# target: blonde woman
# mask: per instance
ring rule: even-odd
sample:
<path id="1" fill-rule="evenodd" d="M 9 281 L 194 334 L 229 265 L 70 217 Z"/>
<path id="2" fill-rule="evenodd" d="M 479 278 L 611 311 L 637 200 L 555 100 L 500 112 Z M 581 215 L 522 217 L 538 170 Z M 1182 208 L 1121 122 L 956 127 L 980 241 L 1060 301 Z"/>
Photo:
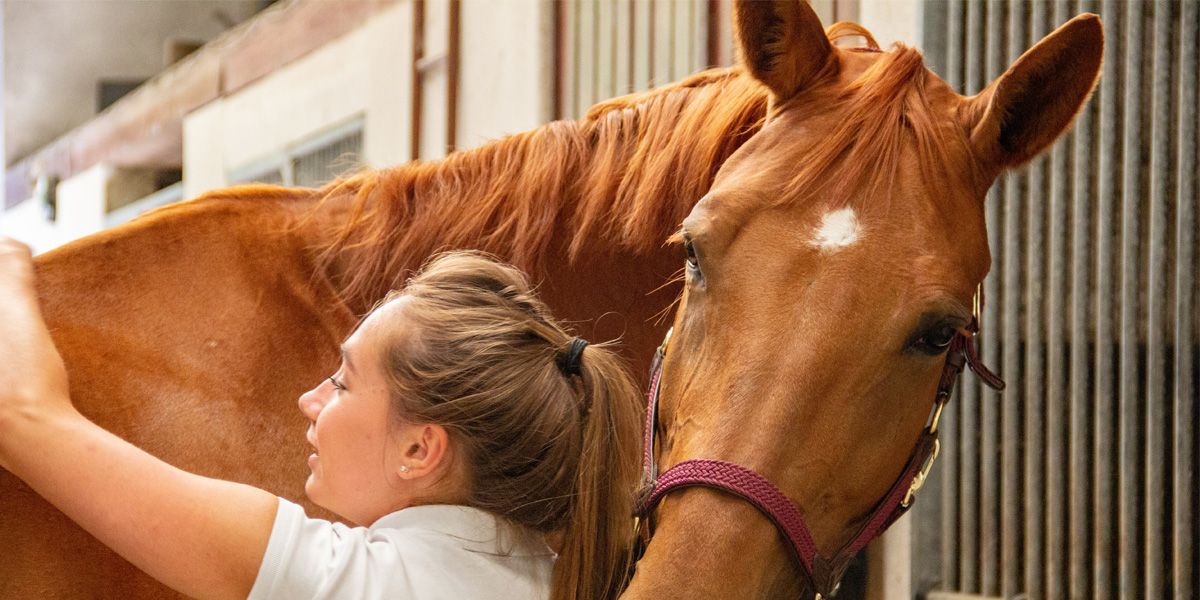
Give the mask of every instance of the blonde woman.
<path id="1" fill-rule="evenodd" d="M 552 318 L 519 271 L 474 253 L 450 253 L 432 260 L 405 288 L 382 301 L 345 342 L 339 371 L 299 398 L 300 411 L 310 420 L 306 435 L 313 448 L 306 491 L 311 500 L 357 526 L 308 518 L 299 506 L 254 487 L 201 477 L 172 467 L 87 421 L 71 406 L 65 369 L 39 313 L 29 249 L 0 237 L 0 463 L 116 552 L 166 585 L 195 598 L 570 598 L 592 600 L 615 595 L 623 581 L 638 448 L 638 392 L 612 352 L 568 335 Z M 545 542 L 556 539 L 557 554 Z"/>

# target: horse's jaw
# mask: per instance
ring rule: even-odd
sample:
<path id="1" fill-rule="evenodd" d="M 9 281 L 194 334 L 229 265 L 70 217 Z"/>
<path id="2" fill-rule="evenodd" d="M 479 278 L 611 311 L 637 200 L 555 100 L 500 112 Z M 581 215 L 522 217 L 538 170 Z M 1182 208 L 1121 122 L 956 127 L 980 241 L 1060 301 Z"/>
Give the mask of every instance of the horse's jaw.
<path id="1" fill-rule="evenodd" d="M 749 503 L 723 493 L 703 488 L 688 488 L 673 493 L 662 502 L 655 514 L 653 537 L 637 566 L 633 579 L 621 599 L 626 600 L 684 600 L 696 598 L 734 598 L 743 599 L 798 598 L 801 591 L 799 573 L 788 550 L 773 524 Z"/>

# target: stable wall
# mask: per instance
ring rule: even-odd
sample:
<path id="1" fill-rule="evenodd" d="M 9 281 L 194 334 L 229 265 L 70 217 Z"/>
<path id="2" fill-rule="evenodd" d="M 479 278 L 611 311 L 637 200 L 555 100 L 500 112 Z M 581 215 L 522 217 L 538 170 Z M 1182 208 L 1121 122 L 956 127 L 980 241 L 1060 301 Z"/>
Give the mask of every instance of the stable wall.
<path id="1" fill-rule="evenodd" d="M 293 146 L 359 118 L 363 124 L 362 164 L 380 168 L 412 159 L 413 3 L 403 1 L 352 32 L 238 92 L 215 101 L 190 114 L 184 121 L 184 198 L 191 198 L 205 191 L 230 185 L 233 175 L 246 172 Z M 471 147 L 505 134 L 527 131 L 550 119 L 553 54 L 552 5 L 539 0 L 514 0 L 502 3 L 462 2 L 460 17 L 461 51 L 455 147 Z M 446 90 L 445 62 L 423 70 L 422 159 L 437 158 L 445 154 Z M 436 56 L 446 49 L 444 2 L 426 2 L 426 56 Z"/>

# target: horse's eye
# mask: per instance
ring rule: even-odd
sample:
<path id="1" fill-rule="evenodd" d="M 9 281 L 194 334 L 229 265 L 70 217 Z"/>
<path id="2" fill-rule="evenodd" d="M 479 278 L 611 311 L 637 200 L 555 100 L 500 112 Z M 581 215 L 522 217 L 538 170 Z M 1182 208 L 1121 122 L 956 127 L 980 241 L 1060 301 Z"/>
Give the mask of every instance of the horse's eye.
<path id="1" fill-rule="evenodd" d="M 948 348 L 953 338 L 956 333 L 956 329 L 950 325 L 941 325 L 919 339 L 917 343 L 932 354 L 940 353 Z"/>
<path id="2" fill-rule="evenodd" d="M 684 244 L 686 256 L 687 267 L 691 270 L 698 270 L 699 268 L 697 256 L 693 242 L 689 239 L 685 239 Z"/>

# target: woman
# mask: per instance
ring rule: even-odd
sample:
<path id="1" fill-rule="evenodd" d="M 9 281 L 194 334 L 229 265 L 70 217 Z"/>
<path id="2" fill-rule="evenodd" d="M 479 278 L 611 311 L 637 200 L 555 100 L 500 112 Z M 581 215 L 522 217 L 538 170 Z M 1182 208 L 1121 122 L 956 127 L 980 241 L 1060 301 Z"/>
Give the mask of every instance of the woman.
<path id="1" fill-rule="evenodd" d="M 517 270 L 472 253 L 450 253 L 434 259 L 402 290 L 381 301 L 342 346 L 344 360 L 338 372 L 299 399 L 300 410 L 310 421 L 306 437 L 314 447 L 306 489 L 310 499 L 359 527 L 306 518 L 300 507 L 260 489 L 183 472 L 143 452 L 86 420 L 71 406 L 65 369 L 39 313 L 29 250 L 18 242 L 0 239 L 0 463 L 116 552 L 166 585 L 196 598 L 601 598 L 615 595 L 623 581 L 638 439 L 638 392 L 612 352 L 565 334 Z M 557 557 L 544 540 L 558 539 Z"/>

